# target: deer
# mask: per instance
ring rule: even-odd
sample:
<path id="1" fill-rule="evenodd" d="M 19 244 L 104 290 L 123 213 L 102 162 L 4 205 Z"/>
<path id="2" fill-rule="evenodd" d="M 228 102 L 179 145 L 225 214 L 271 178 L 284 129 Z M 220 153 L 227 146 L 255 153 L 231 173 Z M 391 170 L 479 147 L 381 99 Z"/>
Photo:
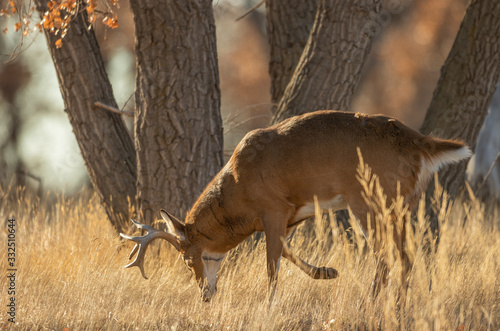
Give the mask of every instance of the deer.
<path id="1" fill-rule="evenodd" d="M 137 228 L 147 231 L 145 236 L 131 236 L 121 233 L 122 237 L 136 243 L 128 259 L 136 258 L 126 268 L 137 266 L 145 279 L 144 262 L 146 249 L 152 241 L 159 238 L 167 241 L 180 253 L 187 268 L 195 276 L 203 301 L 210 301 L 217 291 L 217 276 L 221 263 L 228 252 L 256 231 L 265 232 L 269 298 L 273 297 L 276 289 L 281 256 L 287 259 L 313 279 L 334 279 L 340 275 L 336 269 L 328 267 L 317 267 L 306 262 L 290 250 L 285 241 L 294 228 L 315 214 L 315 200 L 322 209 L 340 210 L 349 208 L 364 231 L 368 231 L 368 206 L 362 195 L 362 188 L 356 177 L 359 149 L 364 160 L 378 177 L 388 201 L 392 201 L 400 194 L 410 209 L 415 209 L 433 174 L 445 165 L 455 163 L 470 157 L 472 152 L 464 142 L 457 140 L 447 140 L 423 135 L 391 117 L 339 111 L 323 110 L 292 117 L 270 127 L 251 131 L 238 144 L 229 160 L 203 191 L 182 221 L 163 209 L 159 212 L 166 225 L 165 231 L 131 220 Z M 404 252 L 404 233 L 394 233 L 394 239 L 402 257 L 407 258 Z M 376 278 L 387 277 L 377 271 Z"/>

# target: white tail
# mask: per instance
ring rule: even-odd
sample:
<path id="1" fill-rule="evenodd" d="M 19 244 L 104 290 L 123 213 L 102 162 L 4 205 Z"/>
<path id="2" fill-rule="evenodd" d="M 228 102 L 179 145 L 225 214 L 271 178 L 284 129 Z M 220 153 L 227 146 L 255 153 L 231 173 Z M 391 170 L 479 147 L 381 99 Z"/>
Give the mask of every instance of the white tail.
<path id="1" fill-rule="evenodd" d="M 138 242 L 131 255 L 139 249 L 136 259 L 129 266 L 138 266 L 144 276 L 143 262 L 145 250 L 150 241 L 160 237 L 172 243 L 182 255 L 187 267 L 194 273 L 204 300 L 208 300 L 216 293 L 216 275 L 225 253 L 256 231 L 264 231 L 266 235 L 267 266 L 271 294 L 275 289 L 280 259 L 282 255 L 312 277 L 319 279 L 337 278 L 337 270 L 330 268 L 319 268 L 308 264 L 296 256 L 282 242 L 296 225 L 314 215 L 314 199 L 315 195 L 322 208 L 338 210 L 350 207 L 366 231 L 368 208 L 361 195 L 362 188 L 356 177 L 356 169 L 359 161 L 356 148 L 361 150 L 364 160 L 378 176 L 389 202 L 397 196 L 397 185 L 409 206 L 414 208 L 421 194 L 428 184 L 432 174 L 445 164 L 457 162 L 472 155 L 465 143 L 424 136 L 392 118 L 333 111 L 320 111 L 291 118 L 269 128 L 256 130 L 248 133 L 236 148 L 230 160 L 206 188 L 187 215 L 184 223 L 164 211 L 159 212 L 167 224 L 167 232 L 140 225 L 150 233 L 144 237 L 124 237 Z"/>

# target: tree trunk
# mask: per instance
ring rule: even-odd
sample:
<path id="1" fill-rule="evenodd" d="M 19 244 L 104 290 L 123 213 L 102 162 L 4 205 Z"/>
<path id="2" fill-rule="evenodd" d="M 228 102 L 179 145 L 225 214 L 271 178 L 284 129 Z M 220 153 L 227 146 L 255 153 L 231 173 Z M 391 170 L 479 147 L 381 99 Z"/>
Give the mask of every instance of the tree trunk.
<path id="1" fill-rule="evenodd" d="M 136 31 L 136 96 L 135 139 L 138 172 L 137 185 L 137 203 L 144 222 L 151 223 L 158 215 L 159 208 L 164 208 L 182 218 L 211 178 L 219 171 L 223 163 L 223 143 L 215 28 L 211 0 L 176 0 L 149 1 L 131 0 L 130 4 L 133 11 Z"/>
<path id="2" fill-rule="evenodd" d="M 329 109 L 348 110 L 359 81 L 366 57 L 370 49 L 373 36 L 378 33 L 381 27 L 376 21 L 380 6 L 381 0 L 320 0 L 317 15 L 306 46 L 291 80 L 286 89 L 278 107 L 278 111 L 273 118 L 273 122 L 278 122 L 292 116 L 321 109 Z"/>
<path id="3" fill-rule="evenodd" d="M 75 134 L 92 183 L 94 188 L 99 195 L 111 223 L 120 233 L 124 224 L 128 223 L 129 211 L 128 197 L 135 199 L 136 162 L 133 142 L 120 116 L 108 111 L 94 108 L 94 103 L 98 101 L 110 106 L 117 107 L 96 38 L 93 29 L 89 29 L 86 11 L 82 9 L 72 21 L 64 40 L 61 48 L 57 49 L 54 43 L 61 37 L 45 31 L 48 47 L 54 63 L 66 111 Z M 42 14 L 48 10 L 46 0 L 37 0 L 38 11 Z"/>
<path id="4" fill-rule="evenodd" d="M 441 75 L 423 124 L 420 131 L 425 134 L 432 134 L 445 138 L 455 138 L 463 140 L 474 150 L 478 135 L 485 118 L 500 75 L 500 2 L 496 0 L 473 0 L 468 8 L 448 57 L 441 71 Z M 442 170 L 439 175 L 441 184 L 451 197 L 456 197 L 464 183 L 467 160 L 456 165 L 450 166 Z M 434 189 L 434 185 L 430 185 L 427 195 L 432 196 Z M 437 224 L 433 224 L 434 232 Z"/>
<path id="5" fill-rule="evenodd" d="M 309 37 L 310 31 L 313 26 L 318 6 L 318 0 L 292 0 L 288 1 L 276 0 L 266 0 L 266 9 L 267 31 L 270 49 L 270 59 L 269 70 L 271 81 L 271 100 L 273 105 L 272 110 L 273 114 L 276 112 L 278 104 L 282 97 L 286 87 L 290 81 Z"/>

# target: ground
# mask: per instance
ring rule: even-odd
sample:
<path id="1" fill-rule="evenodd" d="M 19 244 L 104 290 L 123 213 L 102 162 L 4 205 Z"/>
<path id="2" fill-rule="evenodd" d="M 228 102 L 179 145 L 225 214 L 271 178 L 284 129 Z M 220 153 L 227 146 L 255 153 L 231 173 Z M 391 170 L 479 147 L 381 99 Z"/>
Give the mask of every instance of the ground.
<path id="1" fill-rule="evenodd" d="M 97 198 L 86 191 L 73 199 L 47 194 L 40 200 L 20 189 L 3 188 L 4 196 L 0 203 L 0 214 L 5 221 L 0 237 L 8 238 L 8 218 L 15 218 L 16 269 L 15 290 L 15 327 L 8 319 L 6 308 L 10 283 L 5 276 L 1 280 L 2 308 L 0 326 L 21 330 L 41 329 L 60 330 L 183 330 L 187 329 L 202 330 L 335 330 L 342 329 L 469 330 L 500 330 L 500 237 L 498 212 L 492 212 L 485 216 L 483 206 L 477 201 L 467 198 L 464 204 L 456 203 L 451 213 L 441 212 L 441 240 L 437 248 L 424 232 L 427 224 L 422 209 L 417 214 L 414 234 L 408 242 L 407 251 L 416 261 L 410 275 L 410 287 L 405 305 L 398 304 L 399 266 L 397 259 L 393 264 L 388 285 L 375 299 L 370 296 L 375 267 L 375 259 L 362 236 L 346 233 L 332 222 L 320 217 L 299 227 L 290 244 L 294 251 L 308 262 L 336 268 L 340 274 L 339 278 L 331 280 L 313 280 L 287 261 L 282 261 L 277 294 L 271 305 L 267 299 L 267 276 L 265 268 L 265 244 L 262 240 L 256 245 L 248 240 L 228 254 L 219 273 L 218 293 L 210 303 L 201 302 L 197 286 L 174 249 L 163 243 L 147 250 L 145 268 L 149 280 L 143 279 L 138 269 L 124 269 L 133 244 L 122 241 L 108 223 Z M 7 249 L 0 250 L 2 265 L 6 274 Z"/>

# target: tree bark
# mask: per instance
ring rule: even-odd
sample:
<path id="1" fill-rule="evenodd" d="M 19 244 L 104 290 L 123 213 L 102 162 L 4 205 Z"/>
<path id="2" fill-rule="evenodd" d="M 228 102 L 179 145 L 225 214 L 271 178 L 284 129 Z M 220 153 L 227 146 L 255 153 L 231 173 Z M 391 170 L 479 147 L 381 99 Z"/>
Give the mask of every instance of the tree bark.
<path id="1" fill-rule="evenodd" d="M 136 34 L 136 92 L 135 143 L 137 155 L 138 176 L 137 181 L 137 205 L 145 223 L 152 223 L 161 207 L 182 218 L 211 178 L 219 171 L 223 163 L 223 147 L 222 124 L 220 113 L 220 98 L 215 29 L 211 0 L 190 0 L 176 1 L 172 0 L 152 1 L 131 0 L 130 4 L 134 15 Z"/>
<path id="2" fill-rule="evenodd" d="M 500 2 L 496 0 L 473 0 L 468 8 L 448 57 L 441 71 L 441 75 L 425 118 L 420 130 L 423 134 L 431 134 L 445 138 L 455 138 L 463 140 L 474 150 L 478 135 L 487 114 L 500 74 Z M 464 161 L 459 164 L 447 167 L 439 173 L 440 183 L 451 197 L 456 197 L 464 183 L 465 173 L 468 161 Z M 430 185 L 427 195 L 432 196 L 435 185 Z"/>
<path id="3" fill-rule="evenodd" d="M 135 198 L 136 162 L 133 142 L 120 116 L 111 112 L 94 108 L 94 103 L 98 101 L 113 107 L 117 106 L 100 51 L 93 29 L 89 29 L 86 11 L 82 9 L 72 21 L 64 40 L 61 48 L 56 48 L 55 43 L 60 37 L 45 31 L 48 47 L 54 63 L 66 111 L 75 134 L 93 186 L 100 197 L 111 224 L 120 232 L 128 220 L 129 216 L 129 205 L 126 197 Z M 38 11 L 42 14 L 48 10 L 46 0 L 37 0 Z"/>
<path id="4" fill-rule="evenodd" d="M 381 27 L 376 21 L 380 6 L 381 0 L 320 0 L 318 8 L 318 13 L 309 38 L 299 62 L 279 104 L 277 112 L 273 118 L 273 122 L 278 122 L 292 116 L 321 109 L 328 109 L 349 110 L 353 95 L 356 90 L 366 58 L 369 52 L 374 35 L 378 33 Z"/>
<path id="5" fill-rule="evenodd" d="M 271 80 L 271 100 L 273 105 L 272 109 L 273 115 L 277 110 L 277 106 L 282 97 L 286 87 L 290 81 L 309 37 L 310 31 L 313 26 L 318 6 L 318 0 L 292 0 L 288 1 L 276 0 L 266 0 L 266 9 L 267 31 L 270 49 L 270 55 L 269 72 Z"/>

